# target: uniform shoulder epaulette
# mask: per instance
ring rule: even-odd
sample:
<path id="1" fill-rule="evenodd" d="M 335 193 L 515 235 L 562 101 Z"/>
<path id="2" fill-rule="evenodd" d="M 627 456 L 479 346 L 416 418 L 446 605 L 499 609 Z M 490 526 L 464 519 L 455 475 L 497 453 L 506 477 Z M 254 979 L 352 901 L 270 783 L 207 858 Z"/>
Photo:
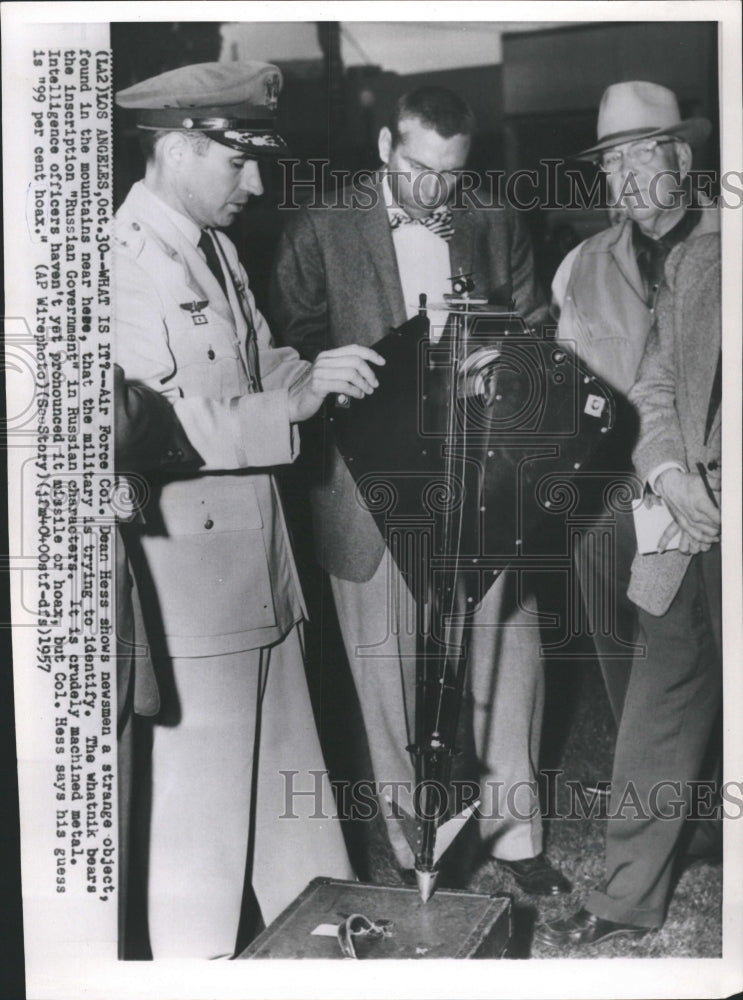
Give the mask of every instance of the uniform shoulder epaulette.
<path id="1" fill-rule="evenodd" d="M 133 258 L 138 257 L 144 247 L 146 240 L 142 225 L 130 216 L 116 217 L 114 224 L 114 241 L 118 249 L 122 250 Z"/>

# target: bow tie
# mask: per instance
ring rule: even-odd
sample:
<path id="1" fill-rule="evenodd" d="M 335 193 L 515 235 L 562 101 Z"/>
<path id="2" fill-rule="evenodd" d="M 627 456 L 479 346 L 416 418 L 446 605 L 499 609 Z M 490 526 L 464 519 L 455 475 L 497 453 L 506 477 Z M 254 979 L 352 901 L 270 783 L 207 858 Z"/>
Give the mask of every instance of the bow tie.
<path id="1" fill-rule="evenodd" d="M 447 241 L 451 239 L 454 231 L 452 210 L 447 206 L 441 206 L 430 215 L 416 220 L 400 209 L 394 209 L 389 211 L 389 219 L 390 227 L 393 232 L 402 225 L 413 224 L 420 224 L 424 226 L 436 235 Z"/>

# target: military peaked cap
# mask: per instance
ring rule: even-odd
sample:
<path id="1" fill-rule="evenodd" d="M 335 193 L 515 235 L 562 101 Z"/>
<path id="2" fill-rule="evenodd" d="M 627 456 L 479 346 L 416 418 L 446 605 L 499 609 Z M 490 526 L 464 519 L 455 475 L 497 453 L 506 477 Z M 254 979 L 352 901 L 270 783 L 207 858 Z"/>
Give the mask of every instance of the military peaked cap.
<path id="1" fill-rule="evenodd" d="M 218 62 L 195 64 L 168 71 L 120 91 L 116 95 L 116 102 L 121 108 L 134 110 L 137 128 L 150 131 L 169 130 L 200 131 L 220 143 L 252 155 L 277 155 L 288 148 L 275 129 L 275 116 L 282 79 L 279 67 L 266 63 L 251 61 L 247 62 Z"/>

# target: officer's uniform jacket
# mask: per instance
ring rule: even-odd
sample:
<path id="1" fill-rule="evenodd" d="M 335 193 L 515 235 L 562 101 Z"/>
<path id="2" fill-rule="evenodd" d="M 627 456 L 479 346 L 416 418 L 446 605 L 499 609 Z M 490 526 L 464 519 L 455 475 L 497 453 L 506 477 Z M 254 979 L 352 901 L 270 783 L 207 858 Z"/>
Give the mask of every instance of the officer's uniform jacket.
<path id="1" fill-rule="evenodd" d="M 212 232 L 233 282 L 227 277 L 229 302 L 199 251 L 160 200 L 140 182 L 134 185 L 116 216 L 114 269 L 116 358 L 128 377 L 160 391 L 172 404 L 190 443 L 204 461 L 197 473 L 153 478 L 151 495 L 144 506 L 145 525 L 139 531 L 144 602 L 149 613 L 158 615 L 156 631 L 164 635 L 170 656 L 210 656 L 267 646 L 279 640 L 305 612 L 277 489 L 267 468 L 293 461 L 298 449 L 296 430 L 289 422 L 287 388 L 308 367 L 291 348 L 274 349 L 266 322 L 258 312 L 234 246 L 223 234 Z M 262 392 L 254 391 L 246 346 L 249 336 L 257 337 Z"/>

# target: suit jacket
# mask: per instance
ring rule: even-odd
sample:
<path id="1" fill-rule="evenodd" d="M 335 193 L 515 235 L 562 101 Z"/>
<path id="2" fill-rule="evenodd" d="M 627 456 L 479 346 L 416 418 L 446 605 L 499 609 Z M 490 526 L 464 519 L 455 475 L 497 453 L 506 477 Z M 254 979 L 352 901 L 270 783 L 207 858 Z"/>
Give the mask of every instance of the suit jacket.
<path id="1" fill-rule="evenodd" d="M 378 179 L 373 188 L 361 192 L 347 190 L 339 208 L 301 209 L 282 233 L 272 283 L 272 311 L 278 336 L 310 361 L 323 349 L 354 343 L 372 345 L 408 319 L 383 194 Z M 472 272 L 478 294 L 505 305 L 513 298 L 520 313 L 530 321 L 543 318 L 544 303 L 535 280 L 531 245 L 520 218 L 501 209 L 492 211 L 454 210 L 454 232 L 450 244 L 451 273 Z M 369 512 L 360 505 L 352 478 L 334 445 L 325 448 L 322 472 L 311 493 L 319 562 L 336 577 L 360 582 L 371 579 L 384 553 L 384 541 Z"/>
<path id="2" fill-rule="evenodd" d="M 137 551 L 132 557 L 145 608 L 153 620 L 147 631 L 164 636 L 170 656 L 210 656 L 269 645 L 279 640 L 305 612 L 276 486 L 266 467 L 291 461 L 297 453 L 297 438 L 288 416 L 288 387 L 307 367 L 291 348 L 274 349 L 267 325 L 257 310 L 235 248 L 222 233 L 216 239 L 232 279 L 227 281 L 229 301 L 199 252 L 160 201 L 141 183 L 135 184 L 116 216 L 114 253 L 116 356 L 128 377 L 162 393 L 172 405 L 189 442 L 204 461 L 195 473 L 153 476 L 149 498 L 144 506 L 145 525 L 137 529 Z M 263 392 L 251 391 L 246 341 L 251 325 L 257 339 Z"/>
<path id="3" fill-rule="evenodd" d="M 719 463 L 721 451 L 721 412 L 719 406 L 709 415 L 712 419 L 708 430 L 708 414 L 721 343 L 720 247 L 718 234 L 692 236 L 672 251 L 666 263 L 665 280 L 657 305 L 657 323 L 649 339 L 636 384 L 629 396 L 640 412 L 641 425 L 640 437 L 633 456 L 638 473 L 644 479 L 662 463 L 672 461 L 695 473 L 698 461 L 709 469 L 713 481 L 719 481 Z M 628 595 L 637 604 L 653 615 L 662 615 L 668 609 L 684 577 L 691 558 L 677 551 L 662 554 L 636 555 Z"/>

